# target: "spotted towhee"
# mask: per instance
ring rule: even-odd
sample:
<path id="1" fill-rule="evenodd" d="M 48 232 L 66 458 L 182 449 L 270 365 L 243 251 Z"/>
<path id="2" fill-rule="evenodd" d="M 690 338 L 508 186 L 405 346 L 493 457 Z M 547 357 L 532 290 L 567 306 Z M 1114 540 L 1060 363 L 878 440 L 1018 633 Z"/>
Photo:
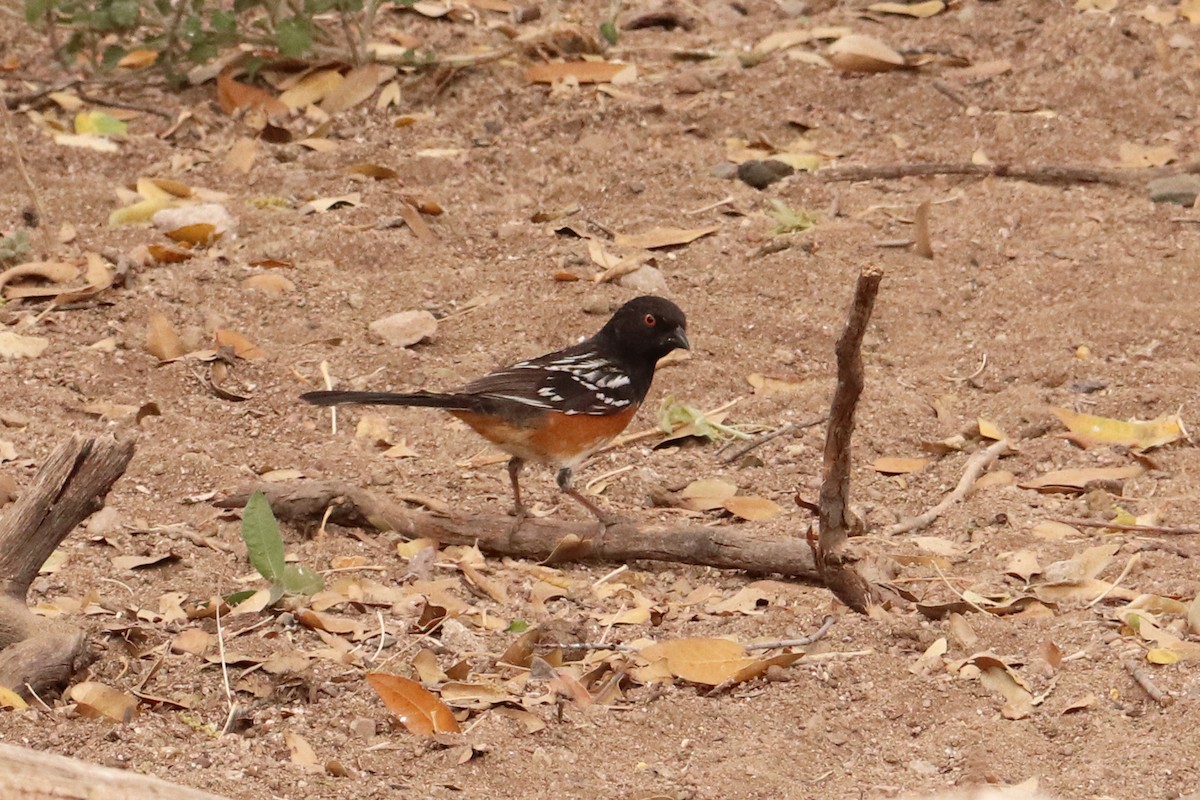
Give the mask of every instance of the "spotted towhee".
<path id="1" fill-rule="evenodd" d="M 525 515 L 518 479 L 526 460 L 558 467 L 557 482 L 561 490 L 589 509 L 602 522 L 609 525 L 613 519 L 572 487 L 572 471 L 626 428 L 649 391 L 658 360 L 676 348 L 688 349 L 685 314 L 673 303 L 660 297 L 642 296 L 625 303 L 596 335 L 574 346 L 507 366 L 471 382 L 458 391 L 447 393 L 420 392 L 400 393 L 354 391 L 319 391 L 302 394 L 302 400 L 319 405 L 349 403 L 443 408 L 512 456 L 508 464 L 518 525 Z"/>

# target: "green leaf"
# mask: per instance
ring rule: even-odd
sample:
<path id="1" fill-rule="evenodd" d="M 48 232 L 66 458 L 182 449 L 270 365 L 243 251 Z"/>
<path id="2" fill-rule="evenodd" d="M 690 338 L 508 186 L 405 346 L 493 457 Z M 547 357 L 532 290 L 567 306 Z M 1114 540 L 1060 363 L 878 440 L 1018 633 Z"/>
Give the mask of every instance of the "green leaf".
<path id="1" fill-rule="evenodd" d="M 309 20 L 299 16 L 282 19 L 278 24 L 275 35 L 276 45 L 282 55 L 294 57 L 304 55 L 312 48 L 312 28 Z"/>
<path id="2" fill-rule="evenodd" d="M 523 620 L 513 619 L 505 630 L 505 632 L 518 633 L 523 633 L 527 631 L 529 627 L 529 623 Z"/>
<path id="3" fill-rule="evenodd" d="M 777 199 L 770 199 L 772 209 L 767 213 L 776 221 L 777 225 L 772 232 L 777 235 L 806 231 L 816 225 L 817 215 L 804 209 L 793 209 L 783 202 Z"/>
<path id="4" fill-rule="evenodd" d="M 25 0 L 24 12 L 27 23 L 32 25 L 40 21 L 44 20 L 51 7 L 51 0 Z"/>
<path id="5" fill-rule="evenodd" d="M 235 14 L 219 9 L 213 11 L 210 22 L 213 31 L 223 44 L 231 44 L 235 41 L 237 30 L 237 18 Z"/>
<path id="6" fill-rule="evenodd" d="M 237 606 L 257 593 L 254 589 L 247 589 L 231 593 L 223 598 L 225 603 L 232 608 Z"/>
<path id="7" fill-rule="evenodd" d="M 616 45 L 619 39 L 619 34 L 615 24 L 615 20 L 610 19 L 605 21 L 600 24 L 599 29 L 601 35 L 607 41 L 609 45 Z"/>
<path id="8" fill-rule="evenodd" d="M 114 0 L 109 7 L 108 16 L 113 26 L 119 28 L 131 28 L 137 25 L 140 15 L 140 10 L 137 0 Z"/>
<path id="9" fill-rule="evenodd" d="M 310 596 L 323 590 L 325 585 L 321 575 L 305 565 L 287 565 L 283 573 L 282 578 L 279 584 L 287 594 Z"/>
<path id="10" fill-rule="evenodd" d="M 255 491 L 249 498 L 244 509 L 241 533 L 247 548 L 250 561 L 259 574 L 273 583 L 281 583 L 285 572 L 284 547 L 278 524 L 264 494 L 260 491 Z"/>

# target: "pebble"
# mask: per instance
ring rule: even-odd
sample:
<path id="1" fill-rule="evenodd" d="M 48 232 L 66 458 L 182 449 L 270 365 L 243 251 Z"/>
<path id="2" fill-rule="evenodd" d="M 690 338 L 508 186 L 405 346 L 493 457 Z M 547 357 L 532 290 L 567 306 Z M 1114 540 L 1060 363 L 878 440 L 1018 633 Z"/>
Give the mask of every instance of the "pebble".
<path id="1" fill-rule="evenodd" d="M 664 275 L 658 268 L 648 265 L 644 265 L 635 271 L 620 277 L 616 281 L 618 285 L 635 290 L 644 294 L 665 294 L 668 290 Z"/>
<path id="2" fill-rule="evenodd" d="M 376 734 L 376 724 L 373 719 L 365 717 L 359 717 L 350 722 L 349 729 L 352 735 L 364 741 L 370 741 Z"/>
<path id="3" fill-rule="evenodd" d="M 1200 193 L 1200 175 L 1192 175 L 1178 175 L 1161 178 L 1150 181 L 1148 185 L 1151 200 L 1156 203 L 1172 203 L 1187 207 L 1193 207 L 1196 203 L 1197 197 Z"/>
<path id="4" fill-rule="evenodd" d="M 786 163 L 772 159 L 747 161 L 737 167 L 737 177 L 743 182 L 757 189 L 762 190 L 774 183 L 794 173 L 794 169 Z"/>
<path id="5" fill-rule="evenodd" d="M 731 180 L 737 177 L 738 173 L 738 165 L 728 161 L 723 161 L 713 166 L 709 172 L 710 176 L 724 180 Z"/>
<path id="6" fill-rule="evenodd" d="M 587 314 L 594 315 L 608 315 L 611 311 L 611 307 L 610 302 L 602 298 L 593 298 L 586 301 L 582 307 L 582 311 Z"/>
<path id="7" fill-rule="evenodd" d="M 437 321 L 430 312 L 421 310 L 400 312 L 371 322 L 368 327 L 370 332 L 374 338 L 394 347 L 407 347 L 417 343 L 433 335 L 437 328 Z"/>

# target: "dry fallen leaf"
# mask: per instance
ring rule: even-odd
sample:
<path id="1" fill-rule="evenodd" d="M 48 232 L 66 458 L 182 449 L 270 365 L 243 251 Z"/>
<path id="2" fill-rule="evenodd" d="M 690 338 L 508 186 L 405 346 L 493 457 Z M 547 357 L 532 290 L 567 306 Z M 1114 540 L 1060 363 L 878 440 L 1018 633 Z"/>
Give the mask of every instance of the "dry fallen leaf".
<path id="1" fill-rule="evenodd" d="M 802 388 L 802 384 L 782 378 L 764 375 L 759 373 L 752 373 L 746 378 L 753 390 L 754 394 L 766 397 L 783 396 L 797 392 Z"/>
<path id="2" fill-rule="evenodd" d="M 906 63 L 904 57 L 875 37 L 859 34 L 852 34 L 842 37 L 829 46 L 825 55 L 828 61 L 838 68 L 850 72 L 865 72 L 869 73 L 889 71 L 906 67 Z"/>
<path id="3" fill-rule="evenodd" d="M 1142 466 L 1136 464 L 1123 467 L 1066 469 L 1051 471 L 1031 480 L 1019 484 L 1020 488 L 1035 489 L 1044 493 L 1073 493 L 1085 491 L 1087 484 L 1098 481 L 1119 481 L 1138 477 L 1146 471 Z"/>
<path id="4" fill-rule="evenodd" d="M 283 103 L 263 90 L 234 80 L 234 69 L 228 68 L 219 73 L 217 80 L 217 100 L 222 112 L 231 116 L 239 112 L 258 108 L 270 117 L 282 117 L 287 115 L 290 109 Z"/>
<path id="5" fill-rule="evenodd" d="M 1181 418 L 1177 415 L 1165 415 L 1149 421 L 1125 421 L 1076 412 L 1065 408 L 1052 408 L 1051 412 L 1071 431 L 1070 438 L 1086 446 L 1092 444 L 1108 444 L 1124 446 L 1140 450 L 1146 450 L 1179 440 L 1186 435 Z"/>
<path id="6" fill-rule="evenodd" d="M 402 724 L 412 733 L 430 738 L 440 733 L 460 733 L 461 729 L 451 710 L 444 702 L 414 681 L 399 675 L 377 672 L 367 673 L 366 680 L 379 695 L 386 706 L 398 716 Z"/>
<path id="7" fill-rule="evenodd" d="M 713 233 L 719 230 L 719 226 L 711 226 L 703 228 L 687 229 L 664 227 L 657 227 L 639 234 L 617 234 L 614 240 L 616 245 L 641 249 L 653 249 L 683 245 Z"/>
<path id="8" fill-rule="evenodd" d="M 581 84 L 588 83 L 603 83 L 626 84 L 634 82 L 637 77 L 637 66 L 632 64 L 584 61 L 558 62 L 535 65 L 525 71 L 525 80 L 535 83 L 551 83 L 571 79 Z"/>
<path id="9" fill-rule="evenodd" d="M 639 656 L 649 662 L 664 660 L 671 675 L 688 681 L 713 686 L 720 685 L 743 668 L 754 663 L 755 659 L 747 654 L 744 646 L 737 642 L 725 639 L 704 638 L 667 641 L 651 645 L 639 651 Z"/>
<path id="10" fill-rule="evenodd" d="M 117 722 L 128 723 L 137 715 L 138 699 L 132 695 L 96 681 L 86 681 L 74 685 L 68 690 L 69 699 L 76 704 L 77 711 L 83 716 L 92 718 L 105 717 Z"/>
<path id="11" fill-rule="evenodd" d="M 867 10 L 878 13 L 924 18 L 934 16 L 945 10 L 946 6 L 943 0 L 924 0 L 926 1 L 908 4 L 896 2 L 879 2 L 869 5 Z"/>
<path id="12" fill-rule="evenodd" d="M 266 351 L 255 345 L 243 335 L 231 329 L 219 328 L 214 331 L 214 341 L 217 348 L 226 347 L 231 348 L 236 356 L 246 360 L 254 360 L 266 356 Z"/>
<path id="13" fill-rule="evenodd" d="M 693 481 L 679 493 L 684 508 L 695 511 L 705 511 L 724 507 L 725 502 L 736 494 L 738 488 L 733 484 L 717 479 L 702 479 Z"/>
<path id="14" fill-rule="evenodd" d="M 396 68 L 380 64 L 369 64 L 352 70 L 345 75 L 344 79 L 326 93 L 320 104 L 321 110 L 330 115 L 338 114 L 356 106 L 368 99 L 374 94 L 379 85 L 392 79 L 396 74 Z"/>
<path id="15" fill-rule="evenodd" d="M 0 331 L 0 356 L 7 359 L 26 358 L 33 358 L 39 356 L 49 346 L 49 339 L 43 337 L 27 336 L 7 331 Z"/>
<path id="16" fill-rule="evenodd" d="M 872 464 L 872 468 L 883 474 L 908 474 L 921 471 L 932 459 L 919 457 L 882 457 L 876 459 Z"/>
<path id="17" fill-rule="evenodd" d="M 1120 145 L 1120 166 L 1124 168 L 1139 169 L 1163 166 L 1178 159 L 1178 153 L 1174 145 L 1149 146 L 1126 142 Z"/>
<path id="18" fill-rule="evenodd" d="M 735 516 L 748 521 L 764 521 L 774 518 L 783 512 L 783 508 L 776 503 L 766 498 L 752 495 L 748 496 L 734 496 L 724 500 L 723 507 Z"/>

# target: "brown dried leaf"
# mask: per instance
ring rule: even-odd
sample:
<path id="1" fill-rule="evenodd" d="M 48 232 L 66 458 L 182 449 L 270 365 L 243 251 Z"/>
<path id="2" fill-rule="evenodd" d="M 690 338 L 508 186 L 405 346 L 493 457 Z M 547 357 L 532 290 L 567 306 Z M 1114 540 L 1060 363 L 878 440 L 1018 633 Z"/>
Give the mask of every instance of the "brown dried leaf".
<path id="1" fill-rule="evenodd" d="M 917 457 L 882 457 L 875 460 L 872 464 L 872 468 L 883 474 L 908 474 L 921 471 L 932 459 Z"/>
<path id="2" fill-rule="evenodd" d="M 138 706 L 137 697 L 99 682 L 87 681 L 73 685 L 68 692 L 69 699 L 76 704 L 77 711 L 83 716 L 92 718 L 105 717 L 117 722 L 127 723 L 137 716 Z"/>
<path id="3" fill-rule="evenodd" d="M 366 176 L 376 180 L 382 180 L 395 179 L 399 177 L 399 173 L 392 168 L 373 163 L 363 162 L 345 168 L 345 172 L 353 174 L 358 174 Z"/>
<path id="4" fill-rule="evenodd" d="M 845 71 L 870 73 L 890 71 L 907 67 L 903 56 L 875 37 L 859 34 L 851 34 L 842 37 L 829 46 L 826 52 L 826 59 L 836 67 Z"/>
<path id="5" fill-rule="evenodd" d="M 250 171 L 256 159 L 259 148 L 257 139 L 242 137 L 237 140 L 226 154 L 221 166 L 225 172 L 244 175 Z"/>
<path id="6" fill-rule="evenodd" d="M 460 733 L 461 729 L 450 708 L 438 698 L 409 678 L 388 673 L 375 672 L 367 674 L 366 679 L 390 710 L 397 714 L 402 724 L 412 733 L 430 738 L 440 733 Z"/>
<path id="7" fill-rule="evenodd" d="M 220 72 L 217 78 L 217 98 L 219 106 L 224 113 L 231 116 L 239 112 L 258 108 L 270 117 L 285 117 L 289 111 L 288 106 L 261 89 L 239 82 L 233 78 L 236 68 L 226 68 Z"/>
<path id="8" fill-rule="evenodd" d="M 637 66 L 632 64 L 586 61 L 543 63 L 532 67 L 525 71 L 525 79 L 530 82 L 551 84 L 560 81 L 571 79 L 581 84 L 592 83 L 603 83 L 626 84 L 634 82 L 637 77 Z"/>
<path id="9" fill-rule="evenodd" d="M 733 484 L 717 479 L 702 479 L 693 481 L 679 493 L 684 508 L 695 511 L 703 511 L 722 508 L 727 500 L 736 495 L 737 487 Z"/>
<path id="10" fill-rule="evenodd" d="M 292 763 L 311 769 L 319 769 L 318 759 L 312 747 L 303 737 L 290 731 L 284 731 L 284 741 L 288 749 Z"/>
<path id="11" fill-rule="evenodd" d="M 1146 472 L 1142 465 L 1134 464 L 1123 467 L 1097 468 L 1085 468 L 1058 470 L 1046 473 L 1032 480 L 1019 484 L 1020 488 L 1033 489 L 1045 493 L 1072 493 L 1085 491 L 1088 484 L 1095 481 L 1117 481 L 1135 478 Z"/>
<path id="12" fill-rule="evenodd" d="M 355 107 L 372 96 L 379 85 L 392 79 L 397 74 L 394 67 L 378 64 L 372 64 L 352 69 L 342 81 L 328 91 L 320 104 L 321 110 L 330 115 L 335 115 Z"/>
<path id="13" fill-rule="evenodd" d="M 316 70 L 309 73 L 280 94 L 279 100 L 290 109 L 294 110 L 318 103 L 342 84 L 344 79 L 339 70 L 333 68 Z"/>
<path id="14" fill-rule="evenodd" d="M 214 340 L 217 348 L 230 347 L 237 357 L 248 360 L 254 360 L 266 356 L 266 351 L 255 345 L 243 335 L 230 329 L 219 328 L 214 331 Z"/>
<path id="15" fill-rule="evenodd" d="M 614 241 L 616 245 L 641 249 L 654 249 L 684 245 L 715 232 L 719 230 L 719 226 L 711 226 L 703 228 L 685 229 L 666 227 L 657 227 L 639 234 L 616 234 Z"/>
<path id="16" fill-rule="evenodd" d="M 723 504 L 724 508 L 735 516 L 748 521 L 764 521 L 774 518 L 783 512 L 783 508 L 776 503 L 766 498 L 750 495 L 728 497 Z"/>
<path id="17" fill-rule="evenodd" d="M 168 319 L 163 314 L 155 312 L 150 317 L 145 348 L 148 353 L 163 361 L 180 357 L 186 354 L 187 350 Z"/>
<path id="18" fill-rule="evenodd" d="M 199 247 L 207 247 L 222 237 L 223 232 L 217 230 L 216 226 L 210 223 L 196 223 L 182 226 L 173 230 L 166 231 L 165 235 L 173 241 Z"/>
<path id="19" fill-rule="evenodd" d="M 250 276 L 242 281 L 242 286 L 248 289 L 252 289 L 274 294 L 283 294 L 295 290 L 295 284 L 284 276 L 272 273 L 264 273 Z"/>
<path id="20" fill-rule="evenodd" d="M 747 377 L 747 381 L 751 386 L 755 395 L 760 395 L 766 397 L 783 396 L 797 392 L 802 388 L 801 384 L 796 382 L 787 380 L 783 378 L 764 375 L 757 373 L 752 373 Z"/>
<path id="21" fill-rule="evenodd" d="M 742 644 L 731 640 L 710 638 L 693 638 L 658 643 L 639 650 L 639 656 L 649 662 L 664 661 L 671 675 L 695 683 L 713 686 L 720 685 L 757 660 L 748 656 Z"/>

